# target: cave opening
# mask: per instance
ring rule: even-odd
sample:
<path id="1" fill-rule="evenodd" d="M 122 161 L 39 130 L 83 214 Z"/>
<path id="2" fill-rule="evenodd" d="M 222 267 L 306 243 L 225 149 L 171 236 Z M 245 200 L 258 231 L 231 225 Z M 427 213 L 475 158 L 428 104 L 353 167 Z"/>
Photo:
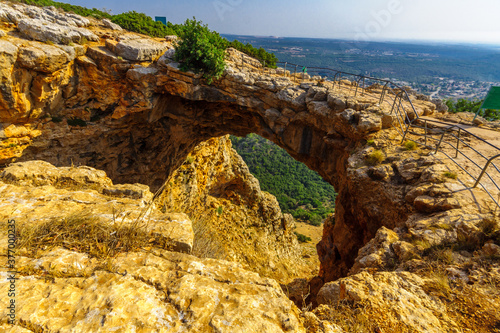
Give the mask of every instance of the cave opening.
<path id="1" fill-rule="evenodd" d="M 243 159 L 248 166 L 251 173 L 259 180 L 261 189 L 270 193 L 276 197 L 283 213 L 291 214 L 295 220 L 317 227 L 321 225 L 329 215 L 335 212 L 335 199 L 337 195 L 334 188 L 319 175 L 302 163 L 295 160 L 286 151 L 270 141 L 255 134 L 250 134 L 244 137 L 229 136 L 233 147 Z M 306 242 L 303 237 L 299 241 Z"/>

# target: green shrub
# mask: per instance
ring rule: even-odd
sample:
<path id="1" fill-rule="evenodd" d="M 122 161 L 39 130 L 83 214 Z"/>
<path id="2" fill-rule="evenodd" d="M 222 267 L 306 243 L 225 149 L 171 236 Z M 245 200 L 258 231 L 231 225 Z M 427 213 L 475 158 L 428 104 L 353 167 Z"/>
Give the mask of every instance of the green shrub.
<path id="1" fill-rule="evenodd" d="M 413 141 L 409 140 L 404 143 L 404 147 L 406 148 L 406 150 L 412 151 L 410 150 L 415 150 L 417 147 L 417 143 Z"/>
<path id="2" fill-rule="evenodd" d="M 312 240 L 311 238 L 305 235 L 295 232 L 295 236 L 296 235 L 299 242 L 304 243 L 308 242 Z"/>
<path id="3" fill-rule="evenodd" d="M 186 71 L 191 70 L 196 73 L 203 72 L 209 84 L 215 79 L 219 79 L 225 69 L 225 51 L 226 41 L 217 33 L 209 30 L 207 26 L 193 18 L 193 20 L 186 20 L 184 27 L 180 34 L 181 39 L 175 46 L 176 51 L 175 56 L 176 61 L 181 62 L 181 70 Z"/>
<path id="4" fill-rule="evenodd" d="M 447 171 L 443 173 L 444 176 L 451 179 L 457 179 L 457 174 L 453 172 Z"/>
<path id="5" fill-rule="evenodd" d="M 226 47 L 231 47 L 236 49 L 259 60 L 263 63 L 268 67 L 273 68 L 277 68 L 276 64 L 278 60 L 276 56 L 272 53 L 266 51 L 262 47 L 258 49 L 254 47 L 249 43 L 245 44 L 242 43 L 237 40 L 233 40 L 226 45 Z"/>
<path id="6" fill-rule="evenodd" d="M 142 13 L 138 13 L 133 11 L 112 16 L 111 21 L 119 25 L 123 28 L 127 30 L 144 34 L 154 37 L 164 37 L 167 35 L 176 35 L 176 32 L 170 27 L 163 24 L 163 23 L 154 21 L 152 18 Z"/>
<path id="7" fill-rule="evenodd" d="M 321 216 L 317 215 L 318 214 L 313 214 L 310 219 L 308 223 L 314 226 L 320 226 L 322 222 L 322 220 Z"/>
<path id="8" fill-rule="evenodd" d="M 448 107 L 450 113 L 469 112 L 476 113 L 482 105 L 483 100 L 472 100 L 472 101 L 465 99 L 459 99 L 456 101 L 450 100 L 446 100 L 445 103 Z M 479 115 L 484 117 L 487 120 L 492 121 L 500 119 L 500 110 L 495 110 L 487 109 L 480 112 L 479 111 Z"/>
<path id="9" fill-rule="evenodd" d="M 216 211 L 218 216 L 222 215 L 223 211 L 223 207 L 221 206 L 219 206 Z"/>
<path id="10" fill-rule="evenodd" d="M 83 16 L 90 16 L 99 19 L 106 18 L 126 29 L 130 31 L 145 34 L 154 37 L 164 37 L 167 35 L 174 35 L 181 36 L 188 27 L 185 25 L 173 24 L 168 21 L 166 26 L 163 23 L 155 21 L 150 17 L 142 13 L 138 13 L 134 11 L 113 15 L 104 10 L 99 10 L 95 8 L 89 9 L 84 7 L 48 0 L 10 0 L 13 2 L 20 2 L 32 5 L 43 6 L 52 6 L 62 9 L 67 12 L 71 12 Z M 226 39 L 219 36 L 225 48 L 232 47 L 248 55 L 256 58 L 262 62 L 268 67 L 272 68 L 276 68 L 277 58 L 273 53 L 268 52 L 261 47 L 257 49 L 249 43 L 244 44 L 236 40 L 230 42 Z"/>
<path id="11" fill-rule="evenodd" d="M 367 156 L 366 160 L 367 164 L 374 166 L 375 165 L 382 163 L 385 159 L 384 153 L 382 151 L 378 150 L 375 150 Z"/>
<path id="12" fill-rule="evenodd" d="M 42 6 L 53 6 L 57 8 L 60 8 L 67 12 L 72 12 L 79 15 L 84 16 L 90 16 L 99 19 L 106 18 L 110 19 L 112 16 L 108 13 L 104 11 L 93 8 L 91 9 L 75 5 L 48 0 L 19 0 L 15 2 L 19 2 L 31 5 Z"/>
<path id="13" fill-rule="evenodd" d="M 368 139 L 367 141 L 367 145 L 372 146 L 376 145 L 375 144 L 375 141 L 372 139 Z"/>

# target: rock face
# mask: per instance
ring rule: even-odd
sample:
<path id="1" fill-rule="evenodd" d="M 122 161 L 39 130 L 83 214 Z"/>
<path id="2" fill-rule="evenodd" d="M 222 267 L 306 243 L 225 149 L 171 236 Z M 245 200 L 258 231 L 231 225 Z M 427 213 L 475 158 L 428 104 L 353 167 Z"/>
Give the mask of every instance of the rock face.
<path id="1" fill-rule="evenodd" d="M 397 312 L 399 318 L 388 316 L 394 326 L 401 322 L 405 323 L 410 329 L 419 332 L 443 332 L 439 317 L 445 317 L 444 306 L 440 301 L 429 296 L 422 288 L 425 284 L 424 280 L 417 276 L 408 272 L 395 273 L 383 272 L 374 275 L 364 272 L 349 278 L 327 283 L 320 291 L 317 297 L 319 304 L 335 304 L 346 299 L 356 302 L 368 302 L 372 307 L 381 311 Z"/>
<path id="2" fill-rule="evenodd" d="M 339 193 L 334 228 L 332 223 L 327 224 L 319 252 L 322 263 L 321 276 L 328 281 L 345 275 L 354 263 L 357 250 L 369 241 L 381 226 L 392 228 L 402 225 L 414 211 L 434 211 L 457 207 L 455 202 L 434 203 L 423 195 L 410 201 L 404 198 L 415 183 L 426 181 L 418 177 L 422 169 L 436 162 L 426 159 L 406 160 L 397 156 L 377 167 L 366 166 L 365 159 L 370 152 L 365 150 L 366 138 L 381 136 L 382 150 L 394 145 L 390 142 L 397 133 L 380 130 L 396 121 L 395 116 L 388 114 L 389 105 L 378 105 L 379 99 L 368 92 L 354 97 L 351 82 L 327 83 L 304 82 L 299 85 L 292 80 L 269 71 L 264 74 L 258 64 L 234 50 L 228 50 L 228 65 L 222 79 L 212 85 L 206 85 L 199 75 L 181 72 L 172 60 L 173 55 L 169 42 L 160 48 L 164 50 L 170 47 L 160 59 L 147 65 L 125 60 L 116 53 L 118 46 L 138 39 L 128 33 L 114 40 L 107 35 L 105 43 L 86 45 L 86 53 L 59 65 L 57 72 L 45 73 L 25 69 L 18 58 L 20 40 L 12 37 L 5 41 L 3 69 L 6 84 L 2 89 L 0 117 L 4 127 L 25 128 L 3 139 L 5 149 L 4 164 L 21 155 L 21 160 L 42 159 L 57 165 L 82 164 L 102 169 L 116 182 L 138 182 L 147 184 L 155 190 L 161 187 L 169 175 L 180 166 L 197 144 L 210 138 L 227 134 L 244 135 L 253 132 L 271 140 L 287 150 L 296 159 L 303 162 L 333 184 Z M 427 101 L 414 100 L 417 109 L 432 108 Z M 139 56 L 140 46 L 129 44 Z"/>
<path id="3" fill-rule="evenodd" d="M 143 39 L 130 39 L 118 42 L 115 47 L 116 54 L 128 60 L 135 61 L 150 61 L 158 59 L 169 47 L 163 43 L 156 42 L 150 39 Z"/>
<path id="4" fill-rule="evenodd" d="M 334 316 L 342 305 L 369 309 L 381 308 L 382 317 L 368 322 L 371 331 L 385 331 L 398 321 L 402 330 L 453 331 L 464 326 L 471 331 L 491 331 L 498 328 L 498 291 L 487 286 L 498 286 L 498 218 L 491 201 L 481 189 L 473 189 L 465 175 L 423 149 L 406 150 L 394 126 L 399 121 L 387 103 L 379 104 L 380 86 L 363 89 L 350 81 L 318 82 L 291 76 L 283 70 L 263 69 L 258 62 L 234 50 L 228 50 L 226 71 L 221 79 L 208 86 L 199 74 L 180 72 L 170 41 L 135 42 L 144 36 L 75 25 L 80 37 L 89 32 L 100 38 L 83 45 L 49 45 L 26 39 L 19 26 L 23 20 L 32 20 L 35 33 L 43 14 L 30 16 L 28 6 L 2 4 L 0 17 L 8 32 L 0 41 L 0 159 L 4 166 L 14 161 L 42 160 L 67 169 L 56 171 L 49 165 L 27 166 L 44 172 L 27 173 L 15 165 L 3 171 L 4 205 L 21 220 L 27 216 L 49 217 L 62 206 L 68 213 L 86 207 L 110 223 L 110 196 L 124 196 L 113 201 L 139 215 L 140 200 L 152 194 L 145 187 L 113 184 L 138 183 L 165 190 L 148 215 L 156 221 L 149 230 L 153 245 L 113 256 L 108 263 L 97 262 L 85 269 L 73 266 L 74 258 L 86 263 L 85 253 L 68 248 L 37 252 L 37 259 L 24 252 L 21 265 L 29 270 L 22 274 L 37 288 L 25 289 L 21 316 L 31 330 L 48 327 L 55 331 L 71 327 L 93 330 L 101 323 L 111 330 L 125 312 L 129 318 L 150 318 L 147 322 L 133 319 L 124 324 L 148 331 L 160 325 L 165 329 L 237 331 L 303 331 L 297 309 L 287 301 L 275 282 L 245 271 L 241 265 L 171 252 L 176 238 L 166 237 L 169 226 L 189 231 L 189 219 L 211 222 L 210 231 L 227 233 L 213 237 L 226 256 L 252 266 L 271 260 L 267 274 L 285 272 L 277 258 L 293 259 L 294 243 L 288 218 L 280 213 L 273 198 L 258 192 L 256 182 L 218 136 L 256 133 L 273 141 L 334 185 L 338 193 L 335 215 L 327 220 L 318 250 L 321 262 L 320 273 L 310 291 L 322 305 L 313 312 L 302 313 L 304 326 L 312 332 L 331 332 L 340 330 L 361 331 Z M 84 312 L 71 302 L 61 304 L 62 309 L 74 315 L 60 319 L 46 308 L 30 308 L 49 295 L 51 299 L 76 297 L 96 306 Z M 136 295 L 136 289 L 149 294 L 152 301 L 135 312 L 128 307 L 131 301 L 119 302 L 106 280 L 124 288 L 120 295 Z M 412 101 L 418 115 L 431 115 L 437 106 L 420 96 Z M 91 301 L 86 291 L 95 287 L 112 296 Z M 248 234 L 233 229 L 235 223 L 259 230 Z M 83 167 L 72 173 L 71 165 L 86 165 L 104 171 L 107 176 Z M 67 192 L 84 183 L 91 188 L 82 192 Z M 54 283 L 31 278 L 49 274 Z M 170 208 L 190 215 L 169 216 Z M 481 319 L 473 320 L 475 309 L 481 308 Z M 47 23 L 49 35 L 51 24 L 59 24 L 59 18 Z M 175 250 L 187 252 L 190 244 Z"/>
<path id="5" fill-rule="evenodd" d="M 140 216 L 145 222 L 144 229 L 152 239 L 147 246 L 136 252 L 119 253 L 112 257 L 96 257 L 84 252 L 68 250 L 73 244 L 64 243 L 66 248 L 50 246 L 51 242 L 46 242 L 47 247 L 34 250 L 22 246 L 25 238 L 21 237 L 17 247 L 16 266 L 19 272 L 16 290 L 16 316 L 22 327 L 34 330 L 64 331 L 68 330 L 95 331 L 177 332 L 184 330 L 199 332 L 216 330 L 220 332 L 304 332 L 298 317 L 298 309 L 288 300 L 275 281 L 244 270 L 239 264 L 219 260 L 201 259 L 178 252 L 189 253 L 194 242 L 190 219 L 184 214 L 163 214 L 149 205 L 153 196 L 144 184 L 114 186 L 104 172 L 87 167 L 69 168 L 57 168 L 46 162 L 32 161 L 11 165 L 0 174 L 1 220 L 14 219 L 19 232 L 55 218 L 59 220 L 85 213 L 94 218 L 100 227 L 118 222 L 120 227 L 134 223 Z M 9 282 L 4 279 L 7 275 L 7 258 L 3 255 L 2 262 L 0 287 L 5 288 Z M 8 243 L 5 236 L 0 242 L 0 249 L 6 254 Z M 3 329 L 8 331 L 17 329 L 2 322 Z M 2 302 L 9 302 L 6 292 L 0 298 Z M 2 308 L 1 317 L 6 318 L 7 310 Z"/>
<path id="6" fill-rule="evenodd" d="M 275 278 L 281 282 L 285 282 L 291 278 L 311 275 L 302 259 L 301 251 L 294 233 L 294 220 L 289 214 L 283 215 L 274 196 L 261 191 L 258 181 L 251 175 L 246 165 L 241 158 L 231 147 L 231 141 L 226 137 L 209 140 L 197 146 L 179 169 L 173 173 L 157 203 L 163 210 L 186 213 L 194 221 L 195 237 L 195 255 L 226 259 L 242 263 L 247 268 L 266 276 Z"/>
<path id="7" fill-rule="evenodd" d="M 0 20 L 17 24 L 17 27 L 24 36 L 38 41 L 64 44 L 75 43 L 79 43 L 84 39 L 90 41 L 98 41 L 99 39 L 94 33 L 81 27 L 86 27 L 91 23 L 88 19 L 78 15 L 61 12 L 49 7 L 41 8 L 33 6 L 14 5 L 10 6 L 6 3 L 0 3 Z"/>
<path id="8" fill-rule="evenodd" d="M 185 214 L 163 214 L 151 208 L 148 204 L 153 196 L 147 186 L 139 184 L 131 185 L 114 185 L 104 172 L 88 167 L 73 167 L 57 168 L 47 162 L 39 161 L 30 161 L 11 165 L 0 173 L 1 189 L 1 199 L 0 204 L 3 208 L 0 216 L 4 219 L 14 219 L 21 224 L 31 224 L 44 222 L 56 218 L 61 219 L 74 216 L 86 216 L 99 217 L 99 224 L 107 225 L 114 224 L 118 221 L 124 225 L 133 225 L 137 220 L 152 221 L 144 226 L 154 239 L 156 234 L 165 245 L 169 245 L 171 249 L 181 252 L 190 253 L 193 245 L 194 236 L 190 219 Z"/>

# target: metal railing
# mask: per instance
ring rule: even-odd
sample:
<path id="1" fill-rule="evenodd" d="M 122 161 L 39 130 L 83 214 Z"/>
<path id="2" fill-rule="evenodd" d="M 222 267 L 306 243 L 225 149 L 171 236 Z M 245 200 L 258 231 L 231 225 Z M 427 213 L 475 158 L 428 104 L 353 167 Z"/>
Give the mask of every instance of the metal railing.
<path id="1" fill-rule="evenodd" d="M 500 187 L 487 170 L 491 166 L 500 178 L 500 170 L 492 161 L 500 157 L 500 148 L 459 126 L 441 122 L 437 120 L 423 119 L 424 127 L 420 126 L 421 119 L 407 91 L 402 87 L 388 79 L 381 79 L 369 76 L 350 73 L 325 67 L 308 67 L 287 62 L 277 62 L 278 66 L 282 67 L 282 76 L 289 75 L 294 81 L 298 79 L 306 80 L 306 71 L 317 74 L 322 80 L 329 79 L 341 89 L 342 80 L 350 78 L 349 91 L 356 97 L 361 86 L 361 94 L 374 95 L 371 88 L 377 83 L 382 89 L 376 95 L 379 104 L 388 103 L 391 108 L 390 115 L 394 114 L 400 128 L 395 127 L 402 137 L 402 144 L 410 132 L 415 135 L 424 136 L 424 146 L 434 151 L 433 154 L 442 153 L 475 181 L 472 189 L 479 185 L 483 188 L 496 205 L 500 208 L 500 203 L 481 181 L 485 176 L 491 181 L 500 199 Z M 464 136 L 474 138 L 484 143 L 495 152 L 494 156 L 488 157 L 483 154 L 463 140 Z M 457 161 L 459 155 L 469 161 L 480 170 L 479 176 L 475 176 Z M 446 147 L 452 147 L 455 151 L 455 157 L 450 156 L 446 151 Z M 429 133 L 429 124 L 434 124 L 433 132 L 437 132 L 435 137 Z M 425 130 L 423 134 L 414 131 L 419 129 Z M 432 140 L 436 146 L 427 144 Z M 445 128 L 438 128 L 444 124 Z M 262 70 L 265 71 L 265 63 Z M 293 68 L 293 75 L 290 69 Z"/>
<path id="2" fill-rule="evenodd" d="M 378 95 L 378 104 L 388 103 L 391 107 L 391 114 L 395 112 L 400 126 L 399 131 L 404 137 L 413 119 L 418 119 L 419 116 L 413 104 L 407 91 L 399 85 L 388 79 L 382 79 L 370 76 L 356 74 L 325 67 L 308 67 L 297 64 L 286 62 L 277 62 L 278 66 L 282 66 L 283 70 L 283 76 L 287 76 L 287 67 L 294 69 L 293 74 L 289 70 L 289 75 L 294 81 L 298 79 L 304 80 L 309 73 L 315 73 L 322 78 L 330 79 L 341 88 L 343 80 L 348 80 L 352 82 L 348 86 L 350 92 L 356 97 L 361 87 L 361 94 L 374 95 L 365 89 L 369 88 L 373 88 L 376 83 L 381 91 Z M 408 102 L 409 106 L 408 111 L 402 101 Z M 301 69 L 307 69 L 308 73 Z"/>
<path id="3" fill-rule="evenodd" d="M 452 125 L 436 120 L 426 119 L 422 119 L 417 122 L 413 122 L 411 126 L 412 134 L 424 137 L 424 146 L 433 150 L 432 154 L 442 153 L 451 160 L 463 171 L 475 181 L 472 189 L 480 185 L 487 193 L 492 200 L 500 207 L 500 203 L 481 181 L 485 175 L 495 189 L 496 195 L 500 195 L 500 187 L 492 176 L 487 171 L 490 166 L 495 174 L 500 175 L 500 169 L 492 162 L 500 156 L 500 149 L 496 146 L 477 135 L 458 125 Z M 493 153 L 491 157 L 486 156 L 480 151 L 475 148 L 463 139 L 466 138 L 473 138 L 488 147 Z M 470 162 L 479 174 L 479 176 L 475 176 L 460 163 L 456 158 L 460 157 Z M 435 137 L 429 133 L 429 124 L 434 124 L 434 127 L 439 126 L 447 126 L 442 128 L 431 128 L 431 130 L 437 132 Z M 447 147 L 456 153 L 454 157 L 450 156 L 446 151 Z M 428 144 L 429 140 L 435 142 L 435 146 Z M 424 134 L 412 130 L 423 130 Z M 424 122 L 423 126 L 419 124 L 422 120 Z"/>

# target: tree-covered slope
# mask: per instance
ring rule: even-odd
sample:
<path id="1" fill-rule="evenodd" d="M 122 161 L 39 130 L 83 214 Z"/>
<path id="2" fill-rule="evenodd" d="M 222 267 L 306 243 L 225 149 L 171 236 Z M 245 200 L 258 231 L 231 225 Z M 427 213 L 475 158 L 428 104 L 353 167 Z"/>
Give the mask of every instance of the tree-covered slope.
<path id="1" fill-rule="evenodd" d="M 309 169 L 303 164 L 295 160 L 284 150 L 273 143 L 255 134 L 251 134 L 244 138 L 231 137 L 233 146 L 242 157 L 249 167 L 251 173 L 259 180 L 262 190 L 267 191 L 276 196 L 283 212 L 292 214 L 296 218 L 317 225 L 328 215 L 334 211 L 335 192 L 333 187 L 325 181 L 315 172 Z"/>

